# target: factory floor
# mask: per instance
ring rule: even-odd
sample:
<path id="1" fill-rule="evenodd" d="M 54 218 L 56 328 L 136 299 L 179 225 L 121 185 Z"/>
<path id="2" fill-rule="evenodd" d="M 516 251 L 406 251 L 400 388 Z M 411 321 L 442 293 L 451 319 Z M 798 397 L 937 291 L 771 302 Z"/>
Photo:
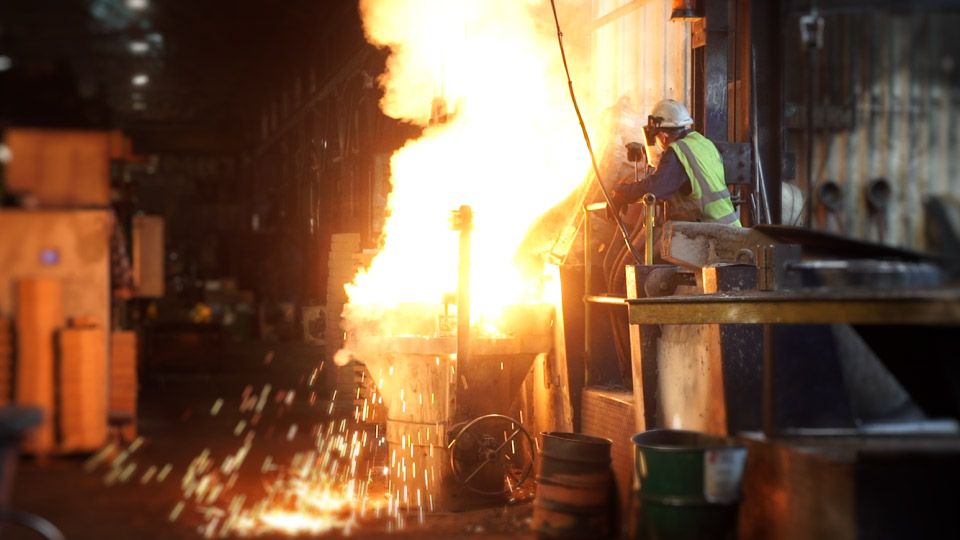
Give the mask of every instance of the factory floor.
<path id="1" fill-rule="evenodd" d="M 91 455 L 59 456 L 40 461 L 29 456 L 21 459 L 14 489 L 14 509 L 38 514 L 55 523 L 69 540 L 202 538 L 208 522 L 201 505 L 188 505 L 178 513 L 176 504 L 184 498 L 180 480 L 192 461 L 205 450 L 220 458 L 238 450 L 244 438 L 239 428 L 242 395 L 249 385 L 257 393 L 268 383 L 274 392 L 302 388 L 319 362 L 320 350 L 300 344 L 237 343 L 224 345 L 219 367 L 209 371 L 204 363 L 216 363 L 207 357 L 194 357 L 195 369 L 182 371 L 184 357 L 177 358 L 178 372 L 164 372 L 162 368 L 151 368 L 142 375 L 139 427 L 143 442 L 125 462 L 137 467 L 122 477 L 104 463 L 92 468 Z M 484 538 L 529 538 L 530 504 L 516 504 L 457 513 L 427 515 L 421 523 L 417 516 L 410 516 L 401 530 L 392 530 L 394 519 L 361 519 L 350 535 L 356 538 L 457 538 L 466 536 Z M 292 400 L 292 405 L 266 413 L 235 490 L 247 490 L 252 501 L 262 491 L 259 467 L 267 455 L 279 463 L 311 445 L 308 426 L 323 422 L 322 415 L 303 398 Z M 0 537 L 18 540 L 38 538 L 30 532 L 8 528 L 0 531 Z M 163 481 L 157 481 L 158 473 L 168 464 L 173 467 Z M 335 530 L 319 537 L 339 537 L 343 532 Z M 260 538 L 287 537 L 280 534 L 269 533 Z M 294 434 L 290 426 L 304 426 Z M 176 346 L 163 349 L 176 352 Z"/>

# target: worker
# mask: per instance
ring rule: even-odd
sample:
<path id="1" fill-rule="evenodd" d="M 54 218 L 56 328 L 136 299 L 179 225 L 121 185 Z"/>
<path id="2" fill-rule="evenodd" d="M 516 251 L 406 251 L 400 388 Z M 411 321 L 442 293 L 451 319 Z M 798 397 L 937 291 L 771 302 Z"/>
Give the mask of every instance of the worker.
<path id="1" fill-rule="evenodd" d="M 664 99 L 657 104 L 648 118 L 648 124 L 644 129 L 648 145 L 655 145 L 660 151 L 660 157 L 654 172 L 638 182 L 623 183 L 614 188 L 613 203 L 616 211 L 650 193 L 668 203 L 668 215 L 671 220 L 717 223 L 737 227 L 741 225 L 724 180 L 724 168 L 719 152 L 711 141 L 691 128 L 693 121 L 689 112 L 683 104 L 671 99 Z"/>

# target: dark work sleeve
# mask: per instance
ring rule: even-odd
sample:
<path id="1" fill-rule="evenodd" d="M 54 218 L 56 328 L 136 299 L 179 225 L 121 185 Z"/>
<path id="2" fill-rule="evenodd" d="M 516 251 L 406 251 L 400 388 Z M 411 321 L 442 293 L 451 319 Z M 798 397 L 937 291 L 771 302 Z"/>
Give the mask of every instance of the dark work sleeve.
<path id="1" fill-rule="evenodd" d="M 626 202 L 633 202 L 639 200 L 645 193 L 652 193 L 660 200 L 669 198 L 679 191 L 684 190 L 689 193 L 689 181 L 687 175 L 673 150 L 666 150 L 662 156 L 658 167 L 654 173 L 639 182 L 620 186 L 617 190 L 620 197 Z"/>

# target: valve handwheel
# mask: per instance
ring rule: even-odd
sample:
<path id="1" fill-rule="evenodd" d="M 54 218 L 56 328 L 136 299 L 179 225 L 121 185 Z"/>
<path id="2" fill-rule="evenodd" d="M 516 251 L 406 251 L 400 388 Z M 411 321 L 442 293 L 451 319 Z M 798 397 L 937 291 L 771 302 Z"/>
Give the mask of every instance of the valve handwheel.
<path id="1" fill-rule="evenodd" d="M 527 430 L 516 420 L 505 415 L 488 414 L 456 426 L 452 430 L 453 435 L 449 444 L 451 469 L 455 478 L 468 489 L 479 494 L 492 496 L 509 494 L 526 481 L 533 469 L 535 455 L 533 439 Z"/>

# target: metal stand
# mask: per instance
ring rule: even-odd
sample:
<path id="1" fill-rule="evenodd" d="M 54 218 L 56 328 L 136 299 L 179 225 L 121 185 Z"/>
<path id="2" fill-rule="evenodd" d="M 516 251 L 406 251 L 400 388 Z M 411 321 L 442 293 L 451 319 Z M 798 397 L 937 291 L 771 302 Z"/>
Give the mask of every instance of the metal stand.
<path id="1" fill-rule="evenodd" d="M 457 336 L 457 358 L 459 366 L 468 361 L 471 325 L 470 298 L 471 235 L 473 224 L 473 214 L 470 206 L 464 205 L 454 212 L 452 219 L 454 229 L 460 231 L 459 248 L 458 277 L 457 318 L 458 323 Z"/>
<path id="2" fill-rule="evenodd" d="M 466 488 L 480 495 L 493 496 L 507 495 L 524 483 L 529 476 L 534 463 L 533 442 L 530 435 L 520 422 L 508 416 L 497 414 L 487 414 L 451 427 L 448 447 L 451 470 L 455 479 Z M 457 311 L 457 369 L 462 372 L 467 370 L 467 364 L 470 360 L 471 328 L 470 294 L 471 236 L 473 225 L 472 207 L 464 205 L 452 214 L 453 228 L 460 232 L 459 245 Z M 458 382 L 459 392 L 469 391 L 462 383 Z M 498 439 L 501 431 L 505 434 L 503 440 Z M 499 429 L 505 425 L 509 425 L 510 429 Z M 519 439 L 520 453 L 516 453 Z"/>

